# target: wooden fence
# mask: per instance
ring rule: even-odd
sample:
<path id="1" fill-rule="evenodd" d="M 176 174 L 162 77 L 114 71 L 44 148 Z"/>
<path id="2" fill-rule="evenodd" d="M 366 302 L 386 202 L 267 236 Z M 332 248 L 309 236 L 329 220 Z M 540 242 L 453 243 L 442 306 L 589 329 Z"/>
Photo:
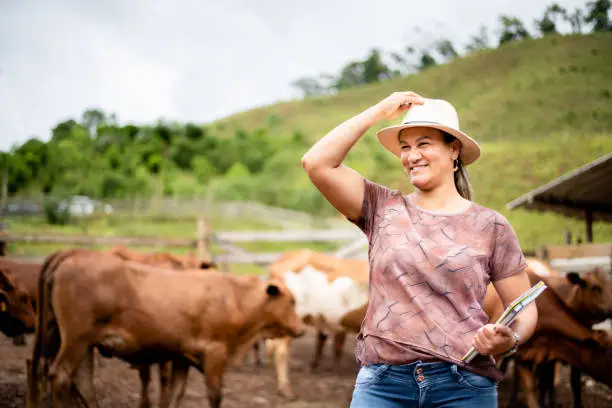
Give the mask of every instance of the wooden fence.
<path id="1" fill-rule="evenodd" d="M 214 259 L 218 264 L 241 263 L 249 263 L 265 266 L 280 256 L 283 252 L 252 252 L 240 247 L 239 243 L 254 242 L 334 242 L 344 245 L 329 254 L 341 257 L 367 259 L 367 239 L 357 228 L 315 229 L 268 231 L 264 230 L 248 231 L 210 231 L 208 224 L 203 217 L 197 220 L 197 232 L 194 238 L 172 239 L 168 238 L 77 235 L 50 235 L 31 233 L 15 233 L 0 229 L 0 255 L 5 255 L 7 243 L 46 244 L 68 245 L 80 247 L 121 245 L 160 248 L 188 248 L 196 250 L 200 259 Z M 542 246 L 533 251 L 525 251 L 525 256 L 534 256 L 549 263 L 554 267 L 562 271 L 574 270 L 579 272 L 590 269 L 595 266 L 603 266 L 607 271 L 612 271 L 612 243 L 554 245 Z M 213 244 L 219 253 L 213 254 L 211 250 Z"/>
<path id="2" fill-rule="evenodd" d="M 266 265 L 280 256 L 282 252 L 266 252 L 260 253 L 250 252 L 235 244 L 250 242 L 334 242 L 346 244 L 332 254 L 344 257 L 358 256 L 363 257 L 363 247 L 368 245 L 364 236 L 357 228 L 349 229 L 293 230 L 268 231 L 264 230 L 248 231 L 210 231 L 208 224 L 203 218 L 197 220 L 197 235 L 192 239 L 184 238 L 178 239 L 147 237 L 98 236 L 84 235 L 50 235 L 31 233 L 16 233 L 4 231 L 0 231 L 0 243 L 50 244 L 75 246 L 79 247 L 120 245 L 162 248 L 190 248 L 196 250 L 200 259 L 211 259 L 220 264 L 237 263 L 249 263 L 261 265 Z M 213 243 L 224 253 L 212 254 L 211 249 Z"/>
<path id="3" fill-rule="evenodd" d="M 607 271 L 612 272 L 612 243 L 584 243 L 580 244 L 554 245 L 542 246 L 535 251 L 535 256 L 540 259 L 549 263 L 555 268 L 565 272 L 571 270 L 580 272 L 591 269 L 596 266 L 602 267 Z"/>

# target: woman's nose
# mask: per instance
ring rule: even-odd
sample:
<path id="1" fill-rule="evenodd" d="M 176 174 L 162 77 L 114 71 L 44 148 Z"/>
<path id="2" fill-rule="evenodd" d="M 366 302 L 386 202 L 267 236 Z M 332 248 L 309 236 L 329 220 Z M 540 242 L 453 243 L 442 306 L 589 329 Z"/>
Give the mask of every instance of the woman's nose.
<path id="1" fill-rule="evenodd" d="M 408 157 L 407 158 L 409 162 L 413 162 L 421 158 L 421 153 L 417 150 L 419 149 L 413 149 L 408 153 Z"/>

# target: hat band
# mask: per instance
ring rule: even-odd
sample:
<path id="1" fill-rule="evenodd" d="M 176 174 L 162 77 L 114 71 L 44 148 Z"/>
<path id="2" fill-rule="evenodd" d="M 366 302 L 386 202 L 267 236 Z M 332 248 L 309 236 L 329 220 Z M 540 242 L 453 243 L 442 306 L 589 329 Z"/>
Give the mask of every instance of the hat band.
<path id="1" fill-rule="evenodd" d="M 407 122 L 403 122 L 402 125 L 415 124 L 422 124 L 420 123 L 427 124 L 433 124 L 448 127 L 450 128 L 450 126 L 442 124 L 442 123 L 431 121 L 411 121 Z"/>

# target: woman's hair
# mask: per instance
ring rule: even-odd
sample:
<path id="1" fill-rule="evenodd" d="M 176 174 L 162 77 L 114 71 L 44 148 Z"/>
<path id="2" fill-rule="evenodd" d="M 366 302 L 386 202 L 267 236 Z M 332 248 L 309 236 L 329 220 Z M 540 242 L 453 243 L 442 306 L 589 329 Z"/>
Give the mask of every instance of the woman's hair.
<path id="1" fill-rule="evenodd" d="M 457 190 L 460 195 L 464 198 L 471 201 L 472 199 L 472 188 L 466 168 L 459 157 L 456 162 L 457 169 L 454 173 L 454 182 Z M 441 131 L 443 138 L 444 142 L 448 144 L 452 143 L 457 138 L 443 131 Z"/>

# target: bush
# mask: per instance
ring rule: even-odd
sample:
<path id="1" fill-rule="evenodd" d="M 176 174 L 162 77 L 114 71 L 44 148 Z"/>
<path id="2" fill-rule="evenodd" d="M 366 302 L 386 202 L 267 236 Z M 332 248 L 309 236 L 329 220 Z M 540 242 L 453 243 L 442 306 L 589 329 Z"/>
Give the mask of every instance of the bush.
<path id="1" fill-rule="evenodd" d="M 65 225 L 69 223 L 70 219 L 70 210 L 69 205 L 62 206 L 65 208 L 60 208 L 59 201 L 54 199 L 46 198 L 43 204 L 45 216 L 47 223 L 53 225 Z"/>

